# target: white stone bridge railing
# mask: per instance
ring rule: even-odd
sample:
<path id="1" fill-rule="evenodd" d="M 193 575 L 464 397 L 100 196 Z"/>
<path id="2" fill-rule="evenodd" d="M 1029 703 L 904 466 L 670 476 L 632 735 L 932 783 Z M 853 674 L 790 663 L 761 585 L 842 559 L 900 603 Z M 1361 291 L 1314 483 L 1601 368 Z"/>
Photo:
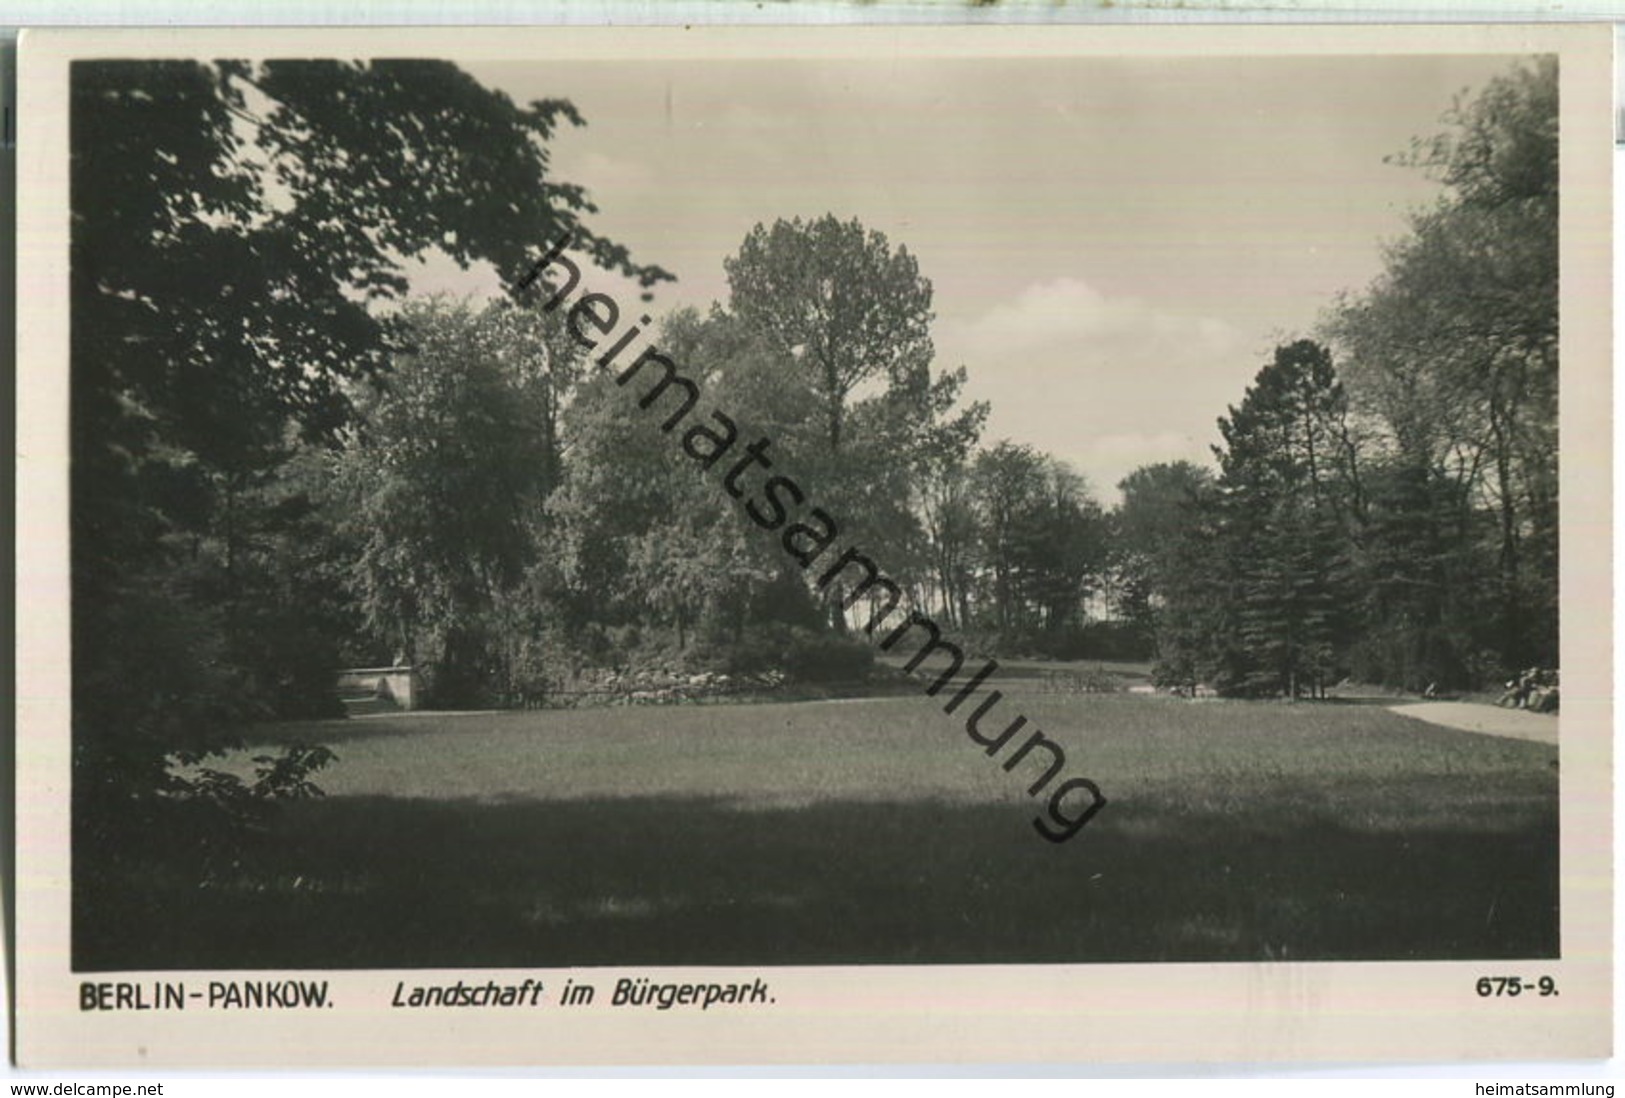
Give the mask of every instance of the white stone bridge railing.
<path id="1" fill-rule="evenodd" d="M 369 694 L 382 701 L 391 701 L 402 710 L 413 710 L 422 703 L 423 679 L 417 669 L 408 665 L 403 666 L 341 669 L 337 673 L 337 686 L 341 697 L 352 698 Z"/>

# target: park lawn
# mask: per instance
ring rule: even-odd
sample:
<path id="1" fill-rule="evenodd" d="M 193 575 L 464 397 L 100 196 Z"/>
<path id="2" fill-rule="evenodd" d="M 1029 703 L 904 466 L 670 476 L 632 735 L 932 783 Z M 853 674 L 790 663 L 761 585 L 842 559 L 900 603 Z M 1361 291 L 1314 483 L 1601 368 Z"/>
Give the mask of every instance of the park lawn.
<path id="1" fill-rule="evenodd" d="M 1001 716 L 1023 713 L 1068 751 L 1066 772 L 1095 779 L 1111 803 L 1068 844 L 1048 843 L 1032 827 L 1044 804 L 1025 793 L 1037 769 L 1006 773 L 925 695 L 825 702 L 674 706 L 452 715 L 424 713 L 279 727 L 274 738 L 329 742 L 339 761 L 318 777 L 328 797 L 290 805 L 237 869 L 198 880 L 196 867 L 175 863 L 81 888 L 75 954 L 81 968 L 394 967 L 680 964 L 1194 961 L 1540 957 L 1557 955 L 1557 748 L 1428 726 L 1373 705 L 1245 702 L 1051 694 L 1010 679 Z"/>

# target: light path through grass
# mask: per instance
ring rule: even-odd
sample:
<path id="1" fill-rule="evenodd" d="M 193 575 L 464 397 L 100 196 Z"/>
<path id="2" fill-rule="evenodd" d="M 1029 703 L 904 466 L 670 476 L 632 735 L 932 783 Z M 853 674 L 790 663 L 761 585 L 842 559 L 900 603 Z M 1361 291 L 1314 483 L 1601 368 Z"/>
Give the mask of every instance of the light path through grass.
<path id="1" fill-rule="evenodd" d="M 1559 721 L 1557 715 L 1537 714 L 1522 710 L 1459 702 L 1422 702 L 1388 707 L 1392 713 L 1437 725 L 1466 731 L 1551 745 L 1558 744 Z"/>

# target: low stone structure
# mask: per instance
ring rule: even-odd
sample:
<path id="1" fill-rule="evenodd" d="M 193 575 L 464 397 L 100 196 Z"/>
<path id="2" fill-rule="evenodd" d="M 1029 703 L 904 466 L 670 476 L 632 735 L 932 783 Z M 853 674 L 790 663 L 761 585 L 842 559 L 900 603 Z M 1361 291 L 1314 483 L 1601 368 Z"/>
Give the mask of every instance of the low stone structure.
<path id="1" fill-rule="evenodd" d="M 391 667 L 342 669 L 337 674 L 337 685 L 341 697 L 354 697 L 370 693 L 380 701 L 391 702 L 401 710 L 412 710 L 419 707 L 422 701 L 423 684 L 421 674 L 413 666 L 395 666 Z"/>

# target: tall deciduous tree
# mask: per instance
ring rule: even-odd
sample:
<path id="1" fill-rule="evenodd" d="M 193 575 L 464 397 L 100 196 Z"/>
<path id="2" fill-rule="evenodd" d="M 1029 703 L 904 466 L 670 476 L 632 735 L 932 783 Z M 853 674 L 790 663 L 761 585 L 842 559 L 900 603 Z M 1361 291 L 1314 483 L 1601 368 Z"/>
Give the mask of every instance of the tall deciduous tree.
<path id="1" fill-rule="evenodd" d="M 787 358 L 799 363 L 805 382 L 822 404 L 825 439 L 832 453 L 843 449 L 850 403 L 859 386 L 876 379 L 907 382 L 931 363 L 931 286 L 906 248 L 892 249 L 884 234 L 827 215 L 811 222 L 778 220 L 772 227 L 756 226 L 745 238 L 737 254 L 724 262 L 730 285 L 730 309 Z"/>
<path id="2" fill-rule="evenodd" d="M 565 481 L 549 506 L 560 540 L 557 558 L 576 621 L 663 627 L 674 631 L 680 649 L 702 634 L 725 634 L 736 640 L 747 624 L 771 619 L 782 609 L 771 604 L 789 574 L 802 614 L 813 610 L 799 574 L 777 543 L 757 536 L 739 506 L 692 457 L 648 425 L 646 416 L 610 376 L 600 374 L 587 383 L 565 420 L 570 442 Z M 706 317 L 682 309 L 665 319 L 656 343 L 711 393 L 726 393 L 727 414 L 736 421 L 742 437 L 775 437 L 774 424 L 799 421 L 807 405 L 776 380 L 774 356 L 757 345 L 733 318 L 717 311 Z"/>
<path id="3" fill-rule="evenodd" d="M 770 369 L 774 386 L 785 394 L 772 402 L 776 408 L 802 410 L 800 422 L 782 422 L 774 440 L 817 485 L 817 495 L 851 540 L 859 541 L 917 600 L 928 579 L 928 550 L 915 499 L 916 485 L 932 463 L 970 452 L 988 412 L 984 404 L 958 407 L 965 371 L 932 371 L 931 285 L 905 247 L 893 247 L 884 234 L 828 215 L 811 221 L 797 219 L 756 226 L 725 264 L 730 284 L 729 312 L 755 347 L 753 361 Z M 844 591 L 838 580 L 823 591 L 832 624 L 845 629 Z"/>
<path id="4" fill-rule="evenodd" d="M 1118 598 L 1117 610 L 1149 637 L 1155 636 L 1158 607 L 1166 606 L 1184 565 L 1182 545 L 1197 523 L 1196 509 L 1212 482 L 1210 472 L 1186 461 L 1154 464 L 1137 468 L 1118 484 L 1123 499 L 1113 516 L 1112 560 Z"/>
<path id="5" fill-rule="evenodd" d="M 1410 542 L 1374 548 L 1390 559 L 1434 559 L 1441 545 L 1456 544 L 1448 573 L 1464 575 L 1482 567 L 1496 576 L 1494 610 L 1476 631 L 1460 620 L 1447 629 L 1457 646 L 1491 648 L 1505 669 L 1557 660 L 1558 90 L 1556 60 L 1545 57 L 1500 78 L 1446 115 L 1447 132 L 1416 143 L 1402 162 L 1427 170 L 1449 188 L 1438 205 L 1415 216 L 1410 234 L 1390 248 L 1385 272 L 1363 293 L 1339 303 L 1325 327 L 1340 347 L 1354 405 L 1373 426 L 1384 463 L 1390 467 L 1385 536 Z M 1432 641 L 1434 673 L 1454 679 L 1478 662 L 1472 651 L 1444 652 Z M 1438 624 L 1441 602 L 1419 608 L 1408 599 L 1392 612 Z M 1494 515 L 1493 535 L 1486 538 L 1478 518 Z M 1489 549 L 1490 561 L 1476 561 L 1472 542 Z M 1392 616 L 1382 626 L 1404 631 Z"/>
<path id="6" fill-rule="evenodd" d="M 345 524 L 358 549 L 353 579 L 359 605 L 374 636 L 391 651 L 434 668 L 439 696 L 457 702 L 477 701 L 481 687 L 500 677 L 500 615 L 533 558 L 552 457 L 547 421 L 553 395 L 544 371 L 530 374 L 514 351 L 506 308 L 499 305 L 477 314 L 468 307 L 431 302 L 411 304 L 401 316 L 413 349 L 398 354 L 386 382 L 360 398 L 360 424 L 336 465 L 341 492 L 347 503 Z"/>

